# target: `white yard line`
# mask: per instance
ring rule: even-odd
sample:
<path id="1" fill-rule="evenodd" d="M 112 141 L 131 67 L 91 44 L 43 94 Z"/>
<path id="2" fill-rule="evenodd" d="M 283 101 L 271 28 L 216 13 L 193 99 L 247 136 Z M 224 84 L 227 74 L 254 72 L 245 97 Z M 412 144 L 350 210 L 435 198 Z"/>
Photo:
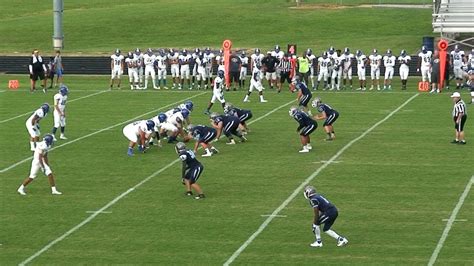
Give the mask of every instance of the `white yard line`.
<path id="1" fill-rule="evenodd" d="M 275 217 L 277 215 L 298 195 L 300 194 L 304 187 L 316 177 L 323 170 L 338 158 L 341 154 L 355 143 L 364 137 L 372 131 L 381 124 L 383 123 L 405 106 L 420 94 L 418 93 L 411 97 L 403 103 L 397 108 L 381 120 L 365 131 L 362 134 L 351 141 L 342 148 L 333 156 L 329 160 L 323 164 L 314 172 L 302 182 L 284 202 L 272 212 L 272 213 L 250 237 L 228 258 L 224 265 L 230 265 L 255 239 L 269 224 Z"/>
<path id="2" fill-rule="evenodd" d="M 148 115 L 154 113 L 154 115 L 157 111 L 165 109 L 180 103 L 186 100 L 194 98 L 200 96 L 204 94 L 204 92 L 199 94 L 198 94 L 175 102 L 154 110 L 141 114 L 135 117 L 119 123 L 113 125 L 93 132 L 89 134 L 83 136 L 72 140 L 52 148 L 51 151 L 67 145 L 69 145 L 76 142 L 81 140 L 95 135 L 100 133 L 111 129 L 121 125 L 127 123 L 131 122 L 143 117 L 143 116 Z M 0 170 L 0 174 L 8 171 L 32 159 L 32 156 L 30 156 L 9 166 L 5 168 Z"/>
<path id="3" fill-rule="evenodd" d="M 69 103 L 83 99 L 87 98 L 100 94 L 107 92 L 109 91 L 105 91 L 104 90 L 94 93 L 81 97 L 70 100 L 67 102 Z M 0 121 L 0 124 L 13 120 L 17 118 L 19 118 L 33 113 L 33 111 L 30 111 L 23 114 L 18 115 L 14 117 L 3 120 Z"/>
<path id="4" fill-rule="evenodd" d="M 444 230 L 436 247 L 432 254 L 432 255 L 428 263 L 429 266 L 431 266 L 435 263 L 440 252 L 443 247 L 444 243 L 448 236 L 450 230 L 453 224 L 456 220 L 456 217 L 464 202 L 466 197 L 467 197 L 474 182 L 474 175 L 471 177 L 457 203 L 451 214 L 450 218 L 448 220 Z"/>
<path id="5" fill-rule="evenodd" d="M 75 226 L 59 237 L 52 241 L 34 254 L 20 263 L 19 265 L 25 265 L 29 263 L 42 254 L 47 251 L 52 247 L 59 242 L 63 240 L 76 231 L 91 221 L 97 216 L 105 211 L 116 203 L 121 199 L 133 191 L 147 182 L 154 177 L 166 170 L 175 164 L 181 161 L 180 159 L 176 159 L 164 167 L 158 170 L 149 176 L 144 179 L 140 182 L 118 196 L 101 208 L 93 213 L 87 218 L 80 223 Z M 254 123 L 266 117 L 284 107 L 295 102 L 294 100 L 275 108 L 262 116 L 248 123 L 249 125 Z"/>

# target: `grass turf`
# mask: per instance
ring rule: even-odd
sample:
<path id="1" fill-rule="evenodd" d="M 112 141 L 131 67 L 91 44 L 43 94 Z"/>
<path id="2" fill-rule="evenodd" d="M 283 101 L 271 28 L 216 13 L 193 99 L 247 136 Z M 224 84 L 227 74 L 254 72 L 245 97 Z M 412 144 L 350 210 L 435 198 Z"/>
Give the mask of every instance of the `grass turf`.
<path id="1" fill-rule="evenodd" d="M 252 124 L 248 143 L 226 146 L 223 139 L 216 144 L 221 153 L 211 158 L 202 158 L 205 169 L 200 182 L 208 198 L 200 202 L 186 198 L 179 178 L 181 165 L 175 163 L 123 198 L 109 209 L 53 247 L 32 262 L 40 264 L 60 263 L 65 264 L 222 264 L 260 225 L 268 214 L 281 204 L 299 184 L 339 150 L 416 93 L 412 79 L 409 91 L 389 93 L 337 93 L 321 92 L 316 94 L 341 112 L 341 117 L 335 124 L 337 141 L 329 143 L 321 140 L 325 137 L 321 127 L 312 135 L 314 150 L 308 154 L 298 154 L 299 144 L 295 121 L 288 116 L 289 105 Z M 438 95 L 422 94 L 346 151 L 311 182 L 339 208 L 340 215 L 334 226 L 335 230 L 348 237 L 351 242 L 347 248 L 340 249 L 324 234 L 325 247 L 317 251 L 307 246 L 313 239 L 311 232 L 312 211 L 302 196 L 295 198 L 280 214 L 287 217 L 276 218 L 236 260 L 235 264 L 358 264 L 362 265 L 398 264 L 427 264 L 449 216 L 472 173 L 469 161 L 473 156 L 469 134 L 472 130 L 472 123 L 467 122 L 468 145 L 461 146 L 449 144 L 453 135 L 450 98 L 445 93 Z M 68 104 L 67 141 L 58 141 L 55 146 L 73 142 L 50 152 L 51 166 L 56 175 L 58 187 L 65 194 L 58 197 L 51 196 L 46 180 L 42 175 L 27 188 L 28 196 L 22 198 L 14 191 L 29 172 L 30 160 L 0 175 L 0 222 L 0 261 L 4 264 L 17 264 L 91 215 L 88 211 L 97 210 L 144 179 L 173 162 L 176 158 L 172 144 L 129 158 L 125 155 L 127 143 L 121 131 L 125 121 L 147 112 L 158 113 L 158 109 L 192 96 L 196 107 L 191 117 L 194 123 L 208 123 L 202 112 L 210 97 L 210 91 L 202 95 L 195 91 L 169 92 L 161 91 L 133 92 L 125 90 L 106 92 Z M 474 260 L 470 238 L 473 234 L 474 204 L 472 193 L 467 198 L 457 218 L 468 221 L 455 223 L 438 260 L 442 264 L 469 264 Z M 0 125 L 0 166 L 1 170 L 29 156 L 27 134 L 24 125 L 27 115 Z M 52 102 L 53 92 L 29 94 L 25 85 L 18 91 L 1 91 L 0 120 L 4 120 L 35 109 L 43 102 Z M 254 120 L 291 101 L 296 96 L 286 91 L 280 94 L 266 89 L 267 104 L 258 104 L 254 94 L 251 103 L 241 104 L 244 92 L 232 92 L 225 95 L 228 101 L 253 111 Z M 107 77 L 66 76 L 71 91 L 70 101 L 107 88 Z M 41 123 L 42 133 L 49 132 L 53 116 L 48 115 Z M 6 80 L 25 76 L 2 75 L 0 84 L 6 84 Z M 84 136 L 115 125 L 109 129 L 74 142 Z"/>

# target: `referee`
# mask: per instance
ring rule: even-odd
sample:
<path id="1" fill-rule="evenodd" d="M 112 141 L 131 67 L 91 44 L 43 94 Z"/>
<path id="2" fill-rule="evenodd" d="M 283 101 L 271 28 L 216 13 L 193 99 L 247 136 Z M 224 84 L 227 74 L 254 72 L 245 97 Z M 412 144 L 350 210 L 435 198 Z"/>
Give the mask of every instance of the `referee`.
<path id="1" fill-rule="evenodd" d="M 33 92 L 35 91 L 35 85 L 38 78 L 42 81 L 42 85 L 41 86 L 44 92 L 46 93 L 46 84 L 47 80 L 45 78 L 45 72 L 47 72 L 47 69 L 42 58 L 39 54 L 39 50 L 35 49 L 32 54 L 29 65 L 30 81 L 30 91 Z"/>
<path id="2" fill-rule="evenodd" d="M 450 96 L 453 100 L 454 105 L 452 113 L 454 122 L 455 124 L 455 139 L 450 143 L 465 145 L 466 143 L 465 139 L 464 138 L 464 127 L 467 117 L 467 113 L 466 106 L 464 102 L 461 98 L 461 96 L 459 92 L 455 92 Z"/>

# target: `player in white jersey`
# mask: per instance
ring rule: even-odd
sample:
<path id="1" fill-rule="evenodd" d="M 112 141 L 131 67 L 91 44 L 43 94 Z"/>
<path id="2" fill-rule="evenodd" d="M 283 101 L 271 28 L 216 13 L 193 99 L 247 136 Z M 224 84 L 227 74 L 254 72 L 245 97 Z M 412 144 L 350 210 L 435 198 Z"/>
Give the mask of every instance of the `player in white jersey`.
<path id="1" fill-rule="evenodd" d="M 241 65 L 239 81 L 239 90 L 243 87 L 245 87 L 245 83 L 249 66 L 249 59 L 246 54 L 244 50 L 243 50 L 240 55 L 239 57 L 241 61 Z"/>
<path id="2" fill-rule="evenodd" d="M 422 81 L 424 82 L 429 81 L 427 82 L 431 83 L 431 66 L 432 52 L 427 50 L 426 46 L 422 46 L 422 50 L 418 55 L 419 58 L 417 72 L 421 71 L 422 77 Z"/>
<path id="3" fill-rule="evenodd" d="M 215 59 L 218 65 L 218 70 L 217 68 L 218 72 L 220 70 L 224 71 L 225 74 L 226 71 L 225 70 L 224 59 L 225 61 L 223 49 L 219 50 L 218 54 Z"/>
<path id="4" fill-rule="evenodd" d="M 188 119 L 190 112 L 188 109 L 183 109 L 179 111 L 167 117 L 167 118 L 166 122 L 162 123 L 161 126 L 161 130 L 165 135 L 165 132 L 168 136 L 168 143 L 172 143 L 176 141 L 177 141 L 177 136 L 179 135 L 184 138 L 185 136 L 183 129 L 185 125 L 186 120 L 190 121 Z"/>
<path id="5" fill-rule="evenodd" d="M 115 53 L 111 56 L 111 74 L 110 89 L 112 89 L 114 84 L 115 80 L 117 80 L 117 86 L 120 90 L 121 78 L 121 76 L 123 72 L 124 66 L 124 58 L 119 49 L 116 49 Z"/>
<path id="6" fill-rule="evenodd" d="M 328 49 L 328 57 L 331 61 L 331 63 L 328 67 L 328 84 L 330 84 L 330 79 L 332 78 L 332 74 L 334 67 L 334 61 L 335 57 L 337 57 L 336 49 L 332 46 Z"/>
<path id="7" fill-rule="evenodd" d="M 55 135 L 58 128 L 59 127 L 61 127 L 61 130 L 60 139 L 66 140 L 67 139 L 64 134 L 65 130 L 66 120 L 66 113 L 65 111 L 66 105 L 68 98 L 68 91 L 69 91 L 66 85 L 62 84 L 61 83 L 58 93 L 54 95 L 54 109 L 53 113 L 54 123 L 52 131 L 52 135 L 55 142 L 56 140 Z"/>
<path id="8" fill-rule="evenodd" d="M 263 71 L 263 67 L 256 64 L 252 71 L 252 77 L 250 81 L 250 86 L 248 91 L 243 101 L 246 102 L 250 102 L 249 97 L 253 90 L 254 89 L 255 89 L 259 92 L 260 102 L 264 103 L 268 101 L 264 99 L 263 94 L 263 89 L 262 80 L 264 76 Z"/>
<path id="9" fill-rule="evenodd" d="M 275 45 L 275 47 L 273 51 L 271 51 L 271 55 L 275 57 L 279 60 L 281 60 L 285 55 L 286 54 L 282 51 L 281 50 L 279 45 Z"/>
<path id="10" fill-rule="evenodd" d="M 155 144 L 155 142 L 158 147 L 161 147 L 161 141 L 160 136 L 162 135 L 163 131 L 161 128 L 162 124 L 166 122 L 167 118 L 166 114 L 162 113 L 157 114 L 159 115 L 152 117 L 154 118 L 148 119 L 153 121 L 155 125 L 153 130 L 154 132 L 152 133 L 148 143 L 151 146 Z"/>
<path id="11" fill-rule="evenodd" d="M 255 68 L 257 66 L 255 65 L 262 66 L 262 61 L 264 57 L 264 56 L 261 52 L 259 48 L 256 48 L 254 52 L 251 56 L 251 69 Z"/>
<path id="12" fill-rule="evenodd" d="M 132 52 L 130 52 L 129 51 L 128 56 L 125 60 L 128 70 L 129 80 L 131 90 L 138 89 L 139 89 L 138 78 L 137 61 L 134 56 Z"/>
<path id="13" fill-rule="evenodd" d="M 49 111 L 50 107 L 47 103 L 44 103 L 36 110 L 34 112 L 27 120 L 25 124 L 28 132 L 30 136 L 30 147 L 31 151 L 35 151 L 36 144 L 39 140 L 40 134 L 41 136 L 39 123 L 41 119 L 45 117 Z"/>
<path id="14" fill-rule="evenodd" d="M 316 89 L 315 76 L 315 72 L 317 73 L 316 69 L 317 67 L 316 57 L 313 53 L 311 48 L 308 48 L 306 51 L 306 56 L 309 62 L 310 74 L 310 78 L 312 89 L 314 90 Z"/>
<path id="15" fill-rule="evenodd" d="M 224 78 L 224 71 L 220 70 L 217 72 L 217 76 L 214 80 L 214 82 L 213 95 L 205 112 L 204 113 L 208 115 L 210 115 L 210 110 L 216 100 L 220 102 L 224 110 L 225 102 L 223 91 L 225 83 Z"/>
<path id="16" fill-rule="evenodd" d="M 205 50 L 203 57 L 204 62 L 205 66 L 205 74 L 204 76 L 206 80 L 205 83 L 204 89 L 208 89 L 208 88 L 212 83 L 212 72 L 213 64 L 215 56 L 214 53 L 213 54 L 208 46 Z"/>
<path id="17" fill-rule="evenodd" d="M 383 58 L 384 65 L 385 69 L 384 80 L 384 90 L 388 89 L 389 90 L 393 89 L 392 88 L 391 84 L 393 77 L 395 64 L 396 62 L 396 57 L 392 55 L 392 50 L 388 49 L 385 56 Z"/>
<path id="18" fill-rule="evenodd" d="M 359 88 L 356 90 L 361 90 L 365 91 L 366 89 L 366 69 L 365 67 L 367 63 L 367 58 L 363 53 L 362 51 L 358 50 L 356 52 L 357 69 L 357 73 L 359 82 Z"/>
<path id="19" fill-rule="evenodd" d="M 134 54 L 137 66 L 137 72 L 139 80 L 139 87 L 143 87 L 144 66 L 143 59 L 143 54 L 139 48 L 136 48 Z"/>
<path id="20" fill-rule="evenodd" d="M 342 66 L 343 76 L 343 86 L 345 89 L 346 83 L 346 81 L 349 80 L 350 88 L 351 90 L 353 85 L 352 82 L 352 62 L 354 58 L 354 54 L 350 53 L 350 49 L 347 47 L 346 47 L 341 57 L 342 57 L 342 62 L 343 62 Z"/>
<path id="21" fill-rule="evenodd" d="M 322 90 L 326 90 L 328 86 L 327 82 L 329 73 L 329 68 L 331 64 L 331 60 L 328 56 L 328 52 L 323 52 L 322 56 L 318 58 L 317 70 L 318 76 L 316 86 L 316 91 L 319 87 L 319 85 L 322 79 L 324 85 Z"/>
<path id="22" fill-rule="evenodd" d="M 407 82 L 409 73 L 409 63 L 411 60 L 411 56 L 407 54 L 405 50 L 402 50 L 399 57 L 398 56 L 398 60 L 400 64 L 399 72 L 402 84 L 402 90 L 406 90 L 407 86 Z"/>
<path id="23" fill-rule="evenodd" d="M 192 69 L 191 74 L 192 79 L 191 82 L 192 89 L 193 87 L 194 89 L 196 80 L 199 74 L 198 71 L 198 66 L 196 63 L 196 61 L 200 54 L 201 56 L 202 54 L 200 48 L 196 48 L 191 56 Z"/>
<path id="24" fill-rule="evenodd" d="M 474 70 L 474 47 L 471 51 L 471 52 L 468 56 L 468 70 Z"/>
<path id="25" fill-rule="evenodd" d="M 167 79 L 166 81 L 167 75 L 167 57 L 165 51 L 162 49 L 160 49 L 158 54 L 156 57 L 155 63 L 157 70 L 157 83 L 158 89 L 161 89 L 161 83 L 163 83 L 164 89 L 168 89 L 167 86 Z"/>
<path id="26" fill-rule="evenodd" d="M 181 78 L 181 82 L 179 86 L 184 88 L 184 81 L 186 78 L 187 82 L 188 88 L 191 89 L 190 76 L 190 64 L 192 56 L 189 54 L 188 53 L 186 49 L 183 49 L 181 54 L 179 57 L 180 70 Z"/>
<path id="27" fill-rule="evenodd" d="M 145 71 L 144 75 L 145 83 L 143 89 L 147 89 L 148 87 L 148 77 L 151 76 L 152 81 L 154 90 L 155 89 L 159 89 L 157 88 L 155 79 L 156 79 L 155 75 L 156 75 L 154 67 L 156 57 L 153 53 L 152 49 L 148 48 L 147 52 L 143 57 L 144 64 L 145 66 Z"/>
<path id="28" fill-rule="evenodd" d="M 202 86 L 203 81 L 206 80 L 206 62 L 204 57 L 204 53 L 200 52 L 196 55 L 194 62 L 196 69 L 196 73 L 197 71 L 196 77 L 197 89 L 200 90 Z"/>
<path id="29" fill-rule="evenodd" d="M 453 68 L 454 77 L 456 78 L 456 89 L 460 89 L 463 83 L 464 75 L 463 66 L 464 68 L 465 62 L 465 55 L 464 51 L 460 50 L 458 45 L 455 45 L 455 46 L 454 50 L 450 52 L 451 65 Z"/>
<path id="30" fill-rule="evenodd" d="M 40 170 L 44 175 L 48 177 L 48 179 L 51 189 L 52 195 L 59 195 L 63 194 L 56 189 L 54 177 L 51 169 L 49 165 L 48 155 L 48 151 L 50 150 L 54 140 L 52 135 L 46 134 L 44 137 L 42 142 L 39 142 L 34 151 L 32 163 L 30 172 L 29 176 L 25 179 L 17 190 L 20 195 L 26 195 L 25 187 L 33 181 L 37 175 Z"/>
<path id="31" fill-rule="evenodd" d="M 331 89 L 329 90 L 333 90 L 335 89 L 340 90 L 340 86 L 342 79 L 342 60 L 345 58 L 341 55 L 342 56 L 338 56 L 338 52 L 336 51 L 334 54 L 332 62 L 333 65 L 333 69 L 331 79 Z"/>
<path id="32" fill-rule="evenodd" d="M 138 148 L 140 152 L 145 152 L 147 142 L 153 131 L 155 125 L 152 120 L 141 120 L 129 124 L 123 128 L 123 133 L 125 137 L 129 140 L 129 144 L 127 152 L 128 157 L 133 155 L 133 150 L 136 144 L 139 143 Z"/>
<path id="33" fill-rule="evenodd" d="M 168 55 L 168 59 L 170 66 L 171 74 L 173 82 L 173 84 L 172 89 L 176 88 L 176 84 L 180 84 L 179 71 L 179 53 L 173 49 L 170 49 Z"/>
<path id="34" fill-rule="evenodd" d="M 373 49 L 373 51 L 371 55 L 369 55 L 369 60 L 371 76 L 372 83 L 370 89 L 370 90 L 374 90 L 374 86 L 377 86 L 377 90 L 380 90 L 380 86 L 379 82 L 380 76 L 380 69 L 382 58 L 382 56 L 378 54 L 378 53 L 377 49 Z"/>

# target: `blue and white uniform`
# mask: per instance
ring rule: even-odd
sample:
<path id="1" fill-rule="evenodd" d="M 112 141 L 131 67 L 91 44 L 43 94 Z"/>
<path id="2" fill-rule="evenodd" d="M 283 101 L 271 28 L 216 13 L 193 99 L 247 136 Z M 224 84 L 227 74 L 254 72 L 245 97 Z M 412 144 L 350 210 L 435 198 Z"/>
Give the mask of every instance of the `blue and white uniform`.
<path id="1" fill-rule="evenodd" d="M 308 198 L 311 207 L 314 208 L 318 208 L 318 209 L 320 213 L 317 223 L 315 224 L 318 225 L 324 224 L 323 230 L 324 232 L 329 230 L 335 221 L 338 215 L 338 211 L 336 207 L 324 197 L 322 195 L 318 194 L 314 194 Z"/>
<path id="2" fill-rule="evenodd" d="M 252 114 L 251 110 L 247 110 L 234 107 L 233 107 L 225 113 L 228 115 L 238 117 L 240 121 L 240 123 L 245 123 L 247 120 L 251 119 L 253 115 Z"/>
<path id="3" fill-rule="evenodd" d="M 302 106 L 307 107 L 308 104 L 312 97 L 312 93 L 311 92 L 306 85 L 302 82 L 298 82 L 295 86 L 296 90 L 301 90 L 302 95 L 299 100 L 299 105 Z"/>
<path id="4" fill-rule="evenodd" d="M 213 117 L 213 121 L 216 125 L 222 122 L 222 130 L 225 135 L 229 138 L 230 138 L 232 134 L 238 136 L 238 137 L 242 137 L 242 136 L 237 130 L 240 123 L 240 119 L 234 116 L 219 115 L 214 118 Z"/>
<path id="5" fill-rule="evenodd" d="M 196 183 L 200 176 L 204 168 L 202 164 L 196 159 L 196 156 L 193 151 L 189 150 L 184 150 L 179 152 L 179 157 L 183 163 L 183 166 L 184 174 L 183 178 L 190 181 L 191 185 L 192 184 Z"/>
<path id="6" fill-rule="evenodd" d="M 190 132 L 194 139 L 199 142 L 207 144 L 213 140 L 214 140 L 217 135 L 217 133 L 216 129 L 206 126 L 202 125 L 198 125 L 194 127 L 193 128 L 191 132 Z"/>
<path id="7" fill-rule="evenodd" d="M 333 124 L 337 119 L 339 117 L 339 113 L 330 106 L 328 104 L 322 103 L 317 107 L 317 108 L 320 113 L 324 112 L 326 115 L 326 119 L 323 125 L 324 126 L 329 126 Z"/>
<path id="8" fill-rule="evenodd" d="M 303 136 L 307 136 L 311 134 L 318 127 L 317 122 L 308 116 L 305 112 L 301 111 L 297 111 L 293 116 L 293 117 L 299 124 L 297 131 L 299 131 L 300 135 Z"/>
<path id="9" fill-rule="evenodd" d="M 47 113 L 48 112 L 45 112 L 43 108 L 39 108 L 27 119 L 26 124 L 27 131 L 28 131 L 31 138 L 38 137 L 41 135 L 40 130 L 39 122 L 42 118 L 46 117 Z M 32 123 L 35 118 L 36 116 L 36 123 Z"/>

